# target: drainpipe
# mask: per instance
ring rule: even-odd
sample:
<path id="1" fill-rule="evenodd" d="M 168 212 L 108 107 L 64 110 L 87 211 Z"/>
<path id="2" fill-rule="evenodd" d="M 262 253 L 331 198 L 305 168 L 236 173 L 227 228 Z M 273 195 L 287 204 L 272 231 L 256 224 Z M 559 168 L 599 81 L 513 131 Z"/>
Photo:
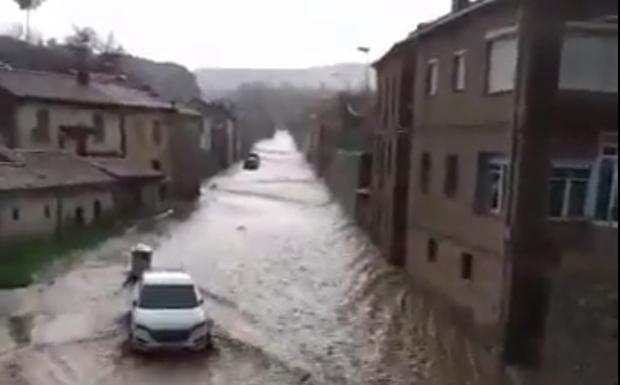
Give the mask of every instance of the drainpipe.
<path id="1" fill-rule="evenodd" d="M 513 146 L 511 158 L 511 184 L 506 222 L 505 262 L 504 323 L 504 361 L 508 364 L 535 367 L 541 363 L 546 321 L 548 312 L 552 276 L 558 260 L 558 251 L 552 241 L 548 226 L 548 201 L 551 166 L 550 138 L 555 122 L 564 20 L 562 0 L 520 0 L 519 49 L 515 92 L 513 130 Z"/>

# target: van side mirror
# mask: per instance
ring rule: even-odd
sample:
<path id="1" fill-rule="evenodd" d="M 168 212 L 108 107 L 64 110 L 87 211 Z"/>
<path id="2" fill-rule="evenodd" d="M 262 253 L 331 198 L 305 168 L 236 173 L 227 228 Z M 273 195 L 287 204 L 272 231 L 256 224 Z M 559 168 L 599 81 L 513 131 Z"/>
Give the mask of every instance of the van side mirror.
<path id="1" fill-rule="evenodd" d="M 200 305 L 203 305 L 204 304 L 204 300 L 205 299 L 201 298 L 198 300 L 198 304 Z"/>
<path id="2" fill-rule="evenodd" d="M 132 303 L 132 307 L 134 307 L 134 308 L 138 306 L 138 302 L 137 300 L 133 300 Z"/>

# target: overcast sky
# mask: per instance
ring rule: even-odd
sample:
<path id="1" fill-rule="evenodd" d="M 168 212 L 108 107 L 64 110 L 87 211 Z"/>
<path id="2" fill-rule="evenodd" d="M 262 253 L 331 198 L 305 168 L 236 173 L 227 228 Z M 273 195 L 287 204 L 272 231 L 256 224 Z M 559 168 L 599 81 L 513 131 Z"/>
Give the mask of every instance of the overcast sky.
<path id="1" fill-rule="evenodd" d="M 393 42 L 402 38 L 420 22 L 439 16 L 448 11 L 450 0 L 47 0 L 31 16 L 31 26 L 46 37 L 62 37 L 71 32 L 73 25 L 91 26 L 104 35 L 113 31 L 118 41 L 131 53 L 157 60 L 178 62 L 191 68 L 210 67 L 287 68 L 364 61 L 363 55 L 355 50 L 360 45 L 372 47 L 371 59 L 375 59 L 387 50 Z M 0 30 L 24 20 L 24 15 L 13 0 L 0 0 Z"/>

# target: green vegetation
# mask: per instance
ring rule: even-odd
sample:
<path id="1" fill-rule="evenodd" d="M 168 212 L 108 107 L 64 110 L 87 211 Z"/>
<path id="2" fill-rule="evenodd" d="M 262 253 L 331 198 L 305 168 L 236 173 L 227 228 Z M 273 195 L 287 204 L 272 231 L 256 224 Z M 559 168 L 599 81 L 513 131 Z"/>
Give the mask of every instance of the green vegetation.
<path id="1" fill-rule="evenodd" d="M 65 236 L 63 240 L 58 241 L 46 240 L 22 240 L 7 246 L 2 245 L 2 257 L 0 263 L 0 289 L 6 289 L 24 287 L 33 283 L 37 273 L 48 267 L 54 262 L 71 256 L 73 252 L 95 247 L 119 231 L 118 227 L 109 226 L 104 228 L 94 228 L 86 230 L 75 236 Z"/>

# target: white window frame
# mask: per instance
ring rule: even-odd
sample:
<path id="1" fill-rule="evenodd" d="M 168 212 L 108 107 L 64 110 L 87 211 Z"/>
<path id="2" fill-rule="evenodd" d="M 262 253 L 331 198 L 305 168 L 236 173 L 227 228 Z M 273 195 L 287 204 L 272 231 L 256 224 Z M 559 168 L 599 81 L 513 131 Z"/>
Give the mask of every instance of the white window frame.
<path id="1" fill-rule="evenodd" d="M 434 58 L 427 61 L 427 72 L 426 76 L 427 88 L 426 92 L 428 96 L 435 96 L 438 94 L 439 86 L 439 63 L 440 65 L 439 59 Z"/>
<path id="2" fill-rule="evenodd" d="M 487 42 L 488 46 L 487 51 L 485 80 L 486 84 L 485 87 L 487 95 L 494 95 L 513 92 L 516 86 L 519 41 L 517 36 L 511 28 L 494 35 L 487 34 Z M 516 49 L 514 61 L 506 62 L 506 64 L 512 66 L 510 67 L 511 75 L 510 84 L 506 84 L 500 85 L 494 84 L 494 64 L 493 57 L 495 44 L 508 43 L 514 42 Z"/>
<path id="3" fill-rule="evenodd" d="M 490 199 L 488 208 L 490 213 L 498 215 L 502 214 L 504 207 L 505 196 L 506 178 L 508 178 L 508 160 L 504 158 L 493 158 L 488 161 L 486 172 L 489 176 L 493 175 L 499 172 L 498 201 L 497 200 L 498 205 L 494 207 L 492 204 L 492 195 Z M 498 167 L 499 171 L 490 169 L 492 167 Z M 491 190 L 492 185 L 488 186 Z"/>
<path id="4" fill-rule="evenodd" d="M 565 181 L 562 206 L 562 212 L 559 217 L 555 217 L 548 213 L 548 219 L 552 221 L 577 221 L 587 219 L 588 196 L 590 189 L 589 187 L 591 182 L 594 169 L 590 163 L 578 162 L 553 162 L 552 174 L 549 181 L 550 185 L 554 181 Z M 579 217 L 569 217 L 570 201 L 573 185 L 579 182 L 585 182 L 587 187 L 583 210 L 583 215 Z M 589 177 L 586 179 L 582 179 L 573 177 L 563 178 L 553 176 L 553 172 L 557 169 L 584 170 L 589 170 Z"/>
<path id="5" fill-rule="evenodd" d="M 467 50 L 464 49 L 454 52 L 453 57 L 454 72 L 452 82 L 453 90 L 457 92 L 464 92 L 467 87 Z"/>
<path id="6" fill-rule="evenodd" d="M 618 152 L 617 133 L 602 134 L 599 149 L 599 155 L 596 166 L 593 170 L 593 174 L 590 192 L 590 199 L 588 203 L 588 213 L 593 219 L 594 225 L 618 227 L 618 222 L 611 220 L 598 220 L 596 217 L 596 209 L 599 193 L 598 188 L 600 180 L 600 174 L 603 160 L 615 160 L 615 168 L 614 179 L 612 182 L 611 200 L 608 208 L 608 212 L 611 212 L 613 201 L 613 196 L 618 194 Z M 617 151 L 615 156 L 609 155 L 605 155 L 605 149 L 613 148 Z"/>

